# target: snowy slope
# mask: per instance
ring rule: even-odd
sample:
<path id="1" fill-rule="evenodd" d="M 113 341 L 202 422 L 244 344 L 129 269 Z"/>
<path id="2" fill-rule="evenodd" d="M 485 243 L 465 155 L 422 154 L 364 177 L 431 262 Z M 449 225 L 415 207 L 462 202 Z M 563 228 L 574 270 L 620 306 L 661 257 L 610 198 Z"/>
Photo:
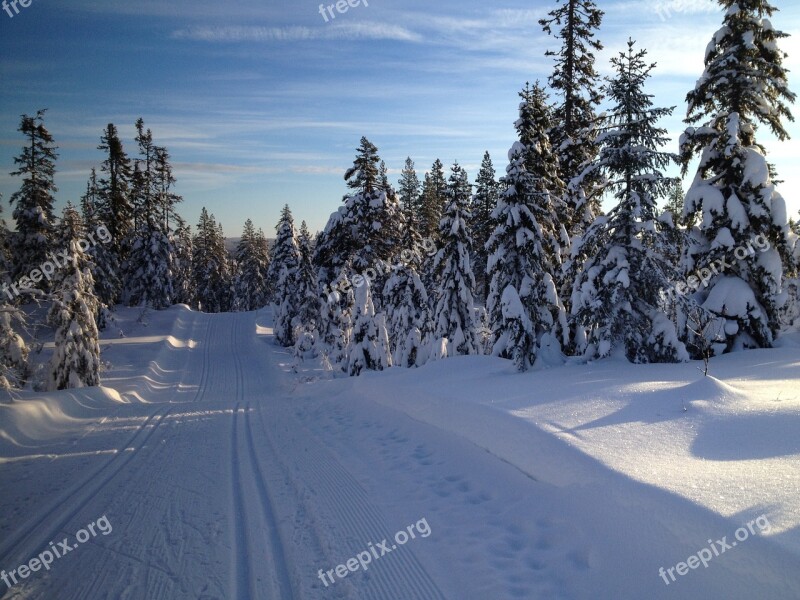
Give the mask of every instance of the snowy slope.
<path id="1" fill-rule="evenodd" d="M 711 377 L 704 380 L 693 364 L 636 366 L 613 360 L 517 375 L 509 362 L 487 357 L 458 357 L 413 370 L 400 369 L 335 380 L 308 364 L 294 370 L 290 355 L 273 345 L 269 313 L 205 315 L 177 307 L 149 315 L 149 325 L 137 324 L 134 310 L 119 315 L 126 337 L 105 339 L 103 358 L 112 364 L 99 389 L 42 394 L 27 392 L 0 404 L 0 567 L 7 573 L 66 538 L 77 548 L 8 589 L 0 583 L 2 598 L 242 599 L 247 598 L 467 599 L 542 598 L 800 598 L 800 354 L 796 340 L 785 340 L 784 348 L 731 355 L 712 360 Z M 726 536 L 728 545 L 747 522 L 755 523 L 746 540 L 680 576 L 674 566 Z M 75 534 L 105 516 L 113 529 L 77 544 Z M 658 572 L 672 568 L 676 579 L 667 585 Z"/>

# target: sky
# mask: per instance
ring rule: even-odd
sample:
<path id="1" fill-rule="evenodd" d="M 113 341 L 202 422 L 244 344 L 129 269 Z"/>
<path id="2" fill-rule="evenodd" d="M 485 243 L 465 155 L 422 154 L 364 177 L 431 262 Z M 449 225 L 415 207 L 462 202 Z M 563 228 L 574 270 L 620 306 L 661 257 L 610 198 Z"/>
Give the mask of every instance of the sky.
<path id="1" fill-rule="evenodd" d="M 80 200 L 91 168 L 104 160 L 97 147 L 105 124 L 117 124 L 129 155 L 135 155 L 134 122 L 141 116 L 153 133 L 155 143 L 169 148 L 178 182 L 176 192 L 185 198 L 179 212 L 194 225 L 204 205 L 222 223 L 227 236 L 238 236 L 247 217 L 271 236 L 283 205 L 289 203 L 297 223 L 305 219 L 312 231 L 321 230 L 347 191 L 342 175 L 352 163 L 361 135 L 375 143 L 395 182 L 408 155 L 414 160 L 420 177 L 438 157 L 448 166 L 457 160 L 474 179 L 485 150 L 490 152 L 499 175 L 504 172 L 517 118 L 518 94 L 527 81 L 545 83 L 553 67 L 544 51 L 558 48 L 557 40 L 543 33 L 537 21 L 555 6 L 555 0 L 424 0 L 362 0 L 334 17 L 316 0 L 29 0 L 29 6 L 0 12 L 0 187 L 6 220 L 11 220 L 7 199 L 20 185 L 10 174 L 23 142 L 17 130 L 21 116 L 47 107 L 45 123 L 59 147 L 56 181 L 58 207 Z M 630 35 L 657 65 L 647 87 L 657 106 L 676 106 L 673 116 L 662 121 L 674 140 L 668 148 L 677 151 L 677 140 L 684 127 L 685 97 L 701 74 L 704 48 L 722 22 L 719 5 L 708 0 L 598 0 L 606 14 L 598 37 L 606 48 L 597 56 L 600 73 L 610 75 L 610 58 L 623 50 Z M 791 141 L 779 142 L 764 132 L 759 136 L 784 183 L 779 187 L 793 216 L 800 210 L 800 124 L 791 123 Z M 779 9 L 772 24 L 793 36 L 783 41 L 792 90 L 800 93 L 800 4 L 795 0 L 772 0 Z"/>

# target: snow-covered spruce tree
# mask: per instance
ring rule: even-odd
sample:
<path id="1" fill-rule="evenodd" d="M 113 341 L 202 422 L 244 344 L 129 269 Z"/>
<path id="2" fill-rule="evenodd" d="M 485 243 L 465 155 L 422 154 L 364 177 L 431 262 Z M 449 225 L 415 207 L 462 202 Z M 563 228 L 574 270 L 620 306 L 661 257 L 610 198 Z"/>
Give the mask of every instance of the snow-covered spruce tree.
<path id="1" fill-rule="evenodd" d="M 376 314 L 372 299 L 370 282 L 368 278 L 357 276 L 353 280 L 355 301 L 352 341 L 349 351 L 348 364 L 348 373 L 352 376 L 359 376 L 363 370 L 375 370 L 380 371 L 392 366 L 392 362 L 385 316 L 382 312 Z"/>
<path id="2" fill-rule="evenodd" d="M 298 313 L 300 301 L 298 294 L 298 278 L 300 263 L 300 256 L 292 213 L 287 204 L 282 210 L 280 219 L 276 227 L 276 240 L 273 247 L 272 260 L 270 264 L 268 277 L 274 284 L 273 304 L 274 308 L 273 316 L 275 340 L 277 344 L 286 347 L 293 346 L 296 341 L 294 326 L 294 320 Z"/>
<path id="3" fill-rule="evenodd" d="M 446 191 L 447 203 L 439 228 L 440 247 L 432 262 L 436 280 L 435 305 L 433 320 L 433 340 L 447 340 L 447 356 L 479 354 L 480 348 L 476 331 L 473 292 L 475 283 L 470 260 L 472 241 L 467 224 L 470 218 L 469 207 L 471 196 L 471 188 L 466 171 L 456 163 L 452 167 Z"/>
<path id="4" fill-rule="evenodd" d="M 402 213 L 402 226 L 403 230 L 401 243 L 397 250 L 406 254 L 408 258 L 416 258 L 422 245 L 421 221 L 422 205 L 421 187 L 412 159 L 407 157 L 399 182 L 399 197 Z M 419 264 L 413 266 L 418 269 Z"/>
<path id="5" fill-rule="evenodd" d="M 297 240 L 299 256 L 299 264 L 297 274 L 297 313 L 294 320 L 296 333 L 295 354 L 297 358 L 305 358 L 313 355 L 316 345 L 320 323 L 320 298 L 317 292 L 316 272 L 313 265 L 313 241 L 305 221 L 302 221 Z"/>
<path id="6" fill-rule="evenodd" d="M 14 206 L 13 215 L 16 225 L 16 231 L 12 237 L 14 266 L 11 278 L 16 281 L 47 260 L 47 254 L 54 249 L 53 242 L 55 219 L 53 211 L 53 194 L 56 190 L 54 183 L 56 152 L 52 136 L 44 125 L 45 110 L 39 110 L 35 116 L 23 115 L 18 130 L 27 140 L 19 156 L 13 158 L 17 169 L 10 175 L 22 177 L 21 188 L 10 197 L 10 202 Z M 38 285 L 43 289 L 47 289 L 47 280 L 43 279 Z"/>
<path id="7" fill-rule="evenodd" d="M 101 166 L 101 177 L 98 187 L 97 217 L 109 230 L 112 240 L 107 252 L 102 256 L 97 255 L 98 267 L 102 272 L 116 275 L 103 284 L 101 301 L 108 306 L 113 306 L 119 302 L 122 292 L 122 279 L 128 254 L 127 242 L 133 227 L 133 208 L 131 200 L 131 189 L 133 173 L 130 160 L 125 151 L 115 124 L 108 124 L 103 133 L 98 149 L 106 152 L 106 157 Z"/>
<path id="8" fill-rule="evenodd" d="M 355 300 L 352 284 L 349 278 L 351 269 L 346 265 L 332 283 L 331 287 L 334 291 L 324 294 L 321 308 L 319 336 L 317 340 L 318 354 L 323 355 L 329 368 L 336 371 L 347 371 L 349 364 L 349 350 L 352 337 L 353 319 Z"/>
<path id="9" fill-rule="evenodd" d="M 19 327 L 24 327 L 24 314 L 14 304 L 14 295 L 10 290 L 12 265 L 9 249 L 9 234 L 5 221 L 2 217 L 2 199 L 0 195 L 0 283 L 2 290 L 0 297 L 0 390 L 6 390 L 23 386 L 29 374 L 28 361 L 29 350 L 23 339 L 15 330 Z"/>
<path id="10" fill-rule="evenodd" d="M 332 214 L 316 246 L 313 264 L 319 269 L 319 287 L 326 294 L 332 282 L 346 264 L 351 265 L 353 270 L 371 278 L 375 289 L 381 290 L 389 271 L 388 262 L 399 251 L 402 216 L 398 199 L 393 191 L 387 192 L 386 183 L 382 182 L 379 170 L 380 159 L 377 148 L 363 136 L 353 165 L 344 175 L 351 192 L 344 197 L 344 205 Z M 381 300 L 377 295 L 374 299 L 377 306 Z"/>
<path id="11" fill-rule="evenodd" d="M 125 245 L 129 250 L 126 278 L 123 295 L 129 306 L 140 306 L 161 310 L 175 303 L 175 270 L 176 254 L 164 208 L 181 199 L 169 192 L 174 180 L 166 153 L 154 145 L 151 130 L 145 130 L 141 117 L 136 124 L 140 158 L 136 159 L 131 198 L 135 215 L 134 226 L 130 233 L 131 237 Z M 156 166 L 160 155 L 161 159 L 158 172 Z"/>
<path id="12" fill-rule="evenodd" d="M 506 358 L 518 357 L 517 367 L 524 371 L 535 363 L 539 348 L 554 348 L 553 353 L 557 355 L 568 340 L 566 312 L 557 288 L 557 276 L 560 271 L 563 244 L 568 243 L 565 229 L 559 220 L 559 212 L 563 210 L 562 196 L 564 187 L 557 173 L 558 159 L 549 143 L 548 132 L 552 124 L 544 90 L 537 84 L 532 89 L 529 85 L 521 92 L 520 117 L 515 124 L 519 139 L 509 150 L 509 164 L 502 182 L 505 189 L 492 215 L 496 227 L 487 244 L 488 255 L 487 272 L 491 279 L 487 308 L 494 337 L 493 354 Z M 513 332 L 519 325 L 504 316 L 502 297 L 514 298 L 505 291 L 509 286 L 514 288 L 526 313 L 526 318 L 518 321 L 531 327 L 525 339 Z M 515 345 L 521 343 L 525 347 L 523 352 Z"/>
<path id="13" fill-rule="evenodd" d="M 222 232 L 213 215 L 209 215 L 207 210 L 203 207 L 194 238 L 192 244 L 192 286 L 194 290 L 193 305 L 204 312 L 211 313 L 225 312 L 230 308 L 232 299 L 230 291 L 231 281 L 229 258 L 224 243 Z"/>
<path id="14" fill-rule="evenodd" d="M 407 367 L 419 366 L 424 360 L 423 343 L 425 334 L 429 327 L 428 296 L 414 263 L 410 261 L 396 266 L 386 284 L 383 292 L 393 365 Z"/>
<path id="15" fill-rule="evenodd" d="M 28 363 L 29 350 L 23 339 L 17 332 L 18 328 L 24 326 L 24 314 L 17 307 L 4 301 L 0 301 L 0 390 L 23 387 L 30 373 Z"/>
<path id="16" fill-rule="evenodd" d="M 675 269 L 679 268 L 683 251 L 688 241 L 686 229 L 682 225 L 682 219 L 685 194 L 681 181 L 676 179 L 671 187 L 663 210 L 658 218 L 660 230 L 664 233 L 664 243 L 663 252 L 664 256 Z"/>
<path id="17" fill-rule="evenodd" d="M 398 184 L 398 190 L 399 200 L 405 216 L 406 222 L 413 221 L 419 230 L 421 207 L 421 185 L 418 176 L 416 172 L 414 163 L 410 157 L 407 157 Z"/>
<path id="18" fill-rule="evenodd" d="M 496 179 L 496 173 L 488 150 L 484 155 L 478 175 L 475 182 L 475 192 L 472 199 L 470 228 L 474 243 L 473 258 L 472 262 L 476 281 L 476 290 L 484 301 L 488 298 L 489 293 L 490 279 L 486 269 L 488 258 L 486 245 L 494 229 L 492 214 L 497 205 L 500 194 L 500 186 Z"/>
<path id="19" fill-rule="evenodd" d="M 63 248 L 68 249 L 70 258 L 53 280 L 52 305 L 48 314 L 48 320 L 55 330 L 55 343 L 48 376 L 48 390 L 58 390 L 100 385 L 100 357 L 99 335 L 96 323 L 99 303 L 94 293 L 94 283 L 90 266 L 90 259 L 85 252 L 82 242 L 86 235 L 81 217 L 69 203 L 64 211 L 59 228 L 59 238 Z"/>
<path id="20" fill-rule="evenodd" d="M 700 243 L 686 251 L 684 268 L 689 272 L 725 261 L 725 273 L 713 273 L 707 288 L 698 289 L 698 298 L 705 308 L 724 319 L 725 351 L 746 347 L 770 347 L 778 328 L 778 314 L 786 296 L 782 283 L 782 261 L 788 258 L 787 238 L 788 226 L 784 200 L 775 189 L 773 168 L 766 161 L 764 147 L 755 140 L 758 127 L 764 124 L 781 141 L 789 138 L 782 120 L 793 120 L 788 106 L 796 97 L 788 88 L 787 71 L 782 64 L 787 55 L 779 49 L 777 42 L 788 35 L 773 28 L 769 19 L 776 10 L 767 0 L 718 0 L 726 10 L 722 28 L 714 34 L 704 56 L 705 69 L 695 88 L 687 95 L 688 107 L 686 122 L 699 127 L 689 127 L 681 139 L 681 157 L 685 174 L 692 159 L 699 156 L 699 165 L 686 198 L 685 218 L 698 217 L 696 236 Z M 756 239 L 766 241 L 771 248 L 762 252 L 748 251 Z"/>
<path id="21" fill-rule="evenodd" d="M 439 225 L 447 199 L 447 181 L 442 162 L 437 158 L 432 165 L 430 170 L 425 176 L 423 184 L 420 209 L 421 233 L 423 237 L 432 239 L 436 241 L 439 231 Z"/>
<path id="22" fill-rule="evenodd" d="M 575 283 L 572 299 L 573 315 L 587 333 L 588 341 L 584 355 L 591 359 L 607 357 L 619 347 L 631 363 L 674 362 L 689 359 L 685 347 L 678 339 L 674 324 L 665 316 L 665 303 L 677 274 L 663 252 L 666 241 L 657 221 L 657 199 L 667 195 L 674 182 L 663 174 L 663 170 L 678 159 L 676 155 L 658 150 L 669 141 L 665 130 L 656 126 L 659 119 L 672 113 L 675 108 L 653 108 L 652 97 L 644 92 L 644 85 L 655 65 L 645 63 L 646 50 L 634 51 L 634 41 L 628 41 L 628 50 L 611 60 L 617 74 L 608 81 L 605 91 L 613 105 L 601 123 L 600 152 L 597 161 L 590 167 L 605 177 L 604 191 L 612 194 L 618 203 L 606 216 L 598 217 L 572 254 L 584 265 Z"/>
<path id="23" fill-rule="evenodd" d="M 601 25 L 604 14 L 593 0 L 557 0 L 557 7 L 539 22 L 546 33 L 551 34 L 562 43 L 559 51 L 548 51 L 545 55 L 555 57 L 555 69 L 548 82 L 560 100 L 554 108 L 553 122 L 549 134 L 551 145 L 559 157 L 559 176 L 567 185 L 565 224 L 570 236 L 582 235 L 600 212 L 599 199 L 595 188 L 596 180 L 589 178 L 576 179 L 586 165 L 597 156 L 596 133 L 594 129 L 595 111 L 602 99 L 599 77 L 595 69 L 595 52 L 601 51 L 604 46 L 594 37 Z"/>
<path id="24" fill-rule="evenodd" d="M 234 303 L 235 310 L 244 311 L 257 310 L 267 305 L 267 274 L 269 263 L 265 238 L 255 230 L 252 220 L 247 219 L 236 251 L 236 260 L 240 271 L 236 279 L 236 297 Z"/>
<path id="25" fill-rule="evenodd" d="M 107 304 L 106 299 L 113 298 L 120 286 L 118 274 L 112 271 L 108 273 L 105 269 L 114 261 L 108 255 L 112 251 L 108 237 L 98 239 L 98 234 L 107 232 L 105 225 L 99 218 L 97 208 L 99 200 L 98 181 L 94 167 L 87 183 L 86 193 L 81 197 L 81 211 L 84 227 L 87 233 L 94 233 L 96 242 L 87 249 L 86 253 L 90 260 L 90 267 L 94 284 L 94 293 L 98 300 L 97 325 L 99 330 L 104 330 L 113 318 L 113 306 Z"/>
<path id="26" fill-rule="evenodd" d="M 429 298 L 419 273 L 424 260 L 423 251 L 424 245 L 418 230 L 418 219 L 416 214 L 405 211 L 405 220 L 402 239 L 402 250 L 395 258 L 393 270 L 383 289 L 384 306 L 386 311 L 391 351 L 394 365 L 410 367 L 423 364 L 427 358 L 424 349 L 424 342 L 431 332 Z"/>
<path id="27" fill-rule="evenodd" d="M 180 219 L 171 236 L 171 240 L 175 249 L 175 277 L 174 281 L 175 303 L 184 304 L 191 306 L 194 301 L 195 295 L 194 274 L 192 261 L 193 257 L 193 238 L 190 226 Z"/>

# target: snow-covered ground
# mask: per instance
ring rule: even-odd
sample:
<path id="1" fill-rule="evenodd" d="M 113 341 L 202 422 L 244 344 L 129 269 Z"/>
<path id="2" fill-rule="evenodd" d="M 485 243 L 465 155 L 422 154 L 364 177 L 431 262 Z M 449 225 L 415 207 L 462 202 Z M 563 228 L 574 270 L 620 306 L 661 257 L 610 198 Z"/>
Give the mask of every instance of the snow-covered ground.
<path id="1" fill-rule="evenodd" d="M 120 323 L 127 336 L 105 339 L 103 358 L 110 363 L 101 388 L 54 393 L 26 392 L 0 402 L 0 567 L 12 585 L 0 584 L 1 598 L 82 599 L 287 599 L 294 598 L 415 599 L 628 599 L 655 598 L 798 599 L 800 589 L 800 338 L 784 337 L 781 348 L 713 358 L 707 379 L 694 364 L 634 366 L 617 359 L 518 374 L 510 363 L 489 357 L 457 357 L 412 370 L 399 369 L 336 380 L 310 364 L 294 368 L 290 353 L 273 345 L 269 312 L 208 315 L 177 308 L 149 314 L 147 326 L 136 321 L 137 311 L 121 310 Z M 54 557 L 66 537 L 69 554 Z"/>

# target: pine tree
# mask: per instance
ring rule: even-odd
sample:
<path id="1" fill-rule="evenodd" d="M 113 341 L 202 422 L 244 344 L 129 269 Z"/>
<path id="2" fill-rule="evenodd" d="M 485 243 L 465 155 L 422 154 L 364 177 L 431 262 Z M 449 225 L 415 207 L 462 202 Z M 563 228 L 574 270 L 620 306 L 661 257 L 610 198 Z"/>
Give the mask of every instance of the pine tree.
<path id="1" fill-rule="evenodd" d="M 515 124 L 519 139 L 509 151 L 510 162 L 502 182 L 505 189 L 491 217 L 496 226 L 487 244 L 488 258 L 487 269 L 491 280 L 487 306 L 490 325 L 494 335 L 493 353 L 504 358 L 515 358 L 518 369 L 525 370 L 535 363 L 540 348 L 556 346 L 555 354 L 569 341 L 566 313 L 557 288 L 557 277 L 560 272 L 564 244 L 568 243 L 566 233 L 558 217 L 563 210 L 562 196 L 564 187 L 558 176 L 558 159 L 549 142 L 548 132 L 551 126 L 551 118 L 544 91 L 538 84 L 532 88 L 528 85 L 521 93 L 520 117 Z M 525 311 L 524 317 L 512 322 L 504 313 L 504 296 L 510 303 L 515 293 Z M 522 337 L 513 331 L 521 324 L 532 327 Z M 505 291 L 509 286 L 515 289 L 514 294 Z"/>
<path id="2" fill-rule="evenodd" d="M 231 280 L 229 259 L 221 229 L 217 223 L 214 216 L 208 214 L 207 210 L 203 207 L 192 245 L 193 252 L 192 257 L 193 278 L 192 285 L 194 289 L 194 305 L 208 313 L 215 313 L 228 311 L 231 305 Z"/>
<path id="3" fill-rule="evenodd" d="M 433 324 L 435 340 L 447 340 L 448 356 L 478 354 L 480 345 L 477 338 L 473 294 L 475 283 L 470 261 L 472 243 L 467 224 L 470 218 L 469 207 L 471 196 L 471 188 L 466 171 L 456 163 L 452 167 L 446 191 L 448 202 L 439 227 L 440 248 L 433 260 L 437 283 Z"/>
<path id="4" fill-rule="evenodd" d="M 90 266 L 90 258 L 86 255 L 82 242 L 87 236 L 79 213 L 69 203 L 64 211 L 60 226 L 59 236 L 63 247 L 68 248 L 70 259 L 58 273 L 54 281 L 52 298 L 53 302 L 48 314 L 48 320 L 55 330 L 55 344 L 49 372 L 48 385 L 50 391 L 99 385 L 100 359 L 99 335 L 96 323 L 99 303 L 94 294 L 94 283 Z"/>
<path id="5" fill-rule="evenodd" d="M 380 371 L 392 366 L 391 355 L 384 313 L 376 313 L 372 300 L 370 281 L 366 278 L 362 278 L 361 285 L 355 285 L 355 316 L 352 335 L 352 344 L 349 350 L 349 360 L 348 373 L 352 376 L 359 376 L 363 370 L 373 370 Z"/>
<path id="6" fill-rule="evenodd" d="M 474 243 L 473 267 L 475 274 L 477 289 L 484 300 L 488 299 L 490 283 L 490 279 L 486 269 L 488 258 L 486 246 L 494 229 L 492 214 L 497 205 L 500 195 L 500 186 L 495 177 L 495 170 L 488 150 L 484 155 L 475 184 L 475 191 L 472 201 L 471 211 L 472 217 L 470 227 Z"/>
<path id="7" fill-rule="evenodd" d="M 665 130 L 656 126 L 659 119 L 672 113 L 675 108 L 653 108 L 652 97 L 644 92 L 644 85 L 655 65 L 645 63 L 646 50 L 635 51 L 632 39 L 626 52 L 611 60 L 617 75 L 608 82 L 605 90 L 613 105 L 601 124 L 600 155 L 591 168 L 605 179 L 604 193 L 613 193 L 617 203 L 607 216 L 598 218 L 586 234 L 576 252 L 580 256 L 583 267 L 575 283 L 572 300 L 573 314 L 589 335 L 585 355 L 591 359 L 607 357 L 619 346 L 631 362 L 671 362 L 688 359 L 685 347 L 678 339 L 674 324 L 665 316 L 665 299 L 677 274 L 663 253 L 665 242 L 657 221 L 657 200 L 667 194 L 675 183 L 662 172 L 678 158 L 660 150 L 668 141 Z"/>
<path id="8" fill-rule="evenodd" d="M 601 25 L 604 14 L 592 0 L 557 0 L 558 7 L 548 13 L 548 17 L 539 21 L 545 32 L 561 41 L 561 48 L 557 51 L 548 51 L 545 55 L 555 57 L 555 69 L 549 80 L 550 86 L 561 99 L 554 111 L 553 124 L 549 132 L 550 141 L 559 158 L 559 176 L 567 185 L 566 229 L 571 236 L 581 235 L 600 212 L 599 197 L 595 189 L 596 180 L 585 178 L 577 179 L 584 167 L 596 157 L 597 151 L 594 128 L 595 110 L 602 99 L 598 75 L 595 69 L 595 52 L 601 51 L 604 46 L 594 37 Z"/>
<path id="9" fill-rule="evenodd" d="M 11 196 L 10 201 L 14 206 L 13 217 L 16 223 L 16 231 L 12 238 L 14 260 L 13 279 L 17 280 L 47 260 L 47 254 L 54 249 L 53 242 L 55 217 L 53 211 L 54 194 L 57 190 L 54 184 L 56 149 L 51 135 L 44 125 L 44 117 L 46 110 L 39 110 L 34 117 L 23 115 L 18 130 L 27 139 L 20 155 L 13 159 L 18 168 L 10 174 L 23 178 L 20 189 Z M 42 289 L 47 289 L 47 281 L 42 279 Z"/>
<path id="10" fill-rule="evenodd" d="M 273 298 L 274 310 L 274 331 L 276 343 L 285 347 L 293 346 L 296 341 L 294 322 L 299 310 L 300 300 L 298 296 L 298 280 L 300 264 L 300 255 L 297 240 L 297 236 L 291 211 L 288 205 L 284 205 L 280 219 L 276 227 L 277 233 L 269 269 L 269 280 L 274 282 L 274 294 Z"/>
<path id="11" fill-rule="evenodd" d="M 786 210 L 783 199 L 774 187 L 774 168 L 766 162 L 764 147 L 755 140 L 758 127 L 763 124 L 781 141 L 789 138 L 782 120 L 794 120 L 787 105 L 795 101 L 795 94 L 788 89 L 787 71 L 782 64 L 787 55 L 778 48 L 778 42 L 788 35 L 773 28 L 769 19 L 776 9 L 765 0 L 719 0 L 726 12 L 721 29 L 714 34 L 704 57 L 705 69 L 695 88 L 687 95 L 688 107 L 686 122 L 699 127 L 689 127 L 681 138 L 681 158 L 685 175 L 692 159 L 699 156 L 700 162 L 686 198 L 685 217 L 698 217 L 697 245 L 689 248 L 685 254 L 685 267 L 688 272 L 722 261 L 729 265 L 723 272 L 712 276 L 708 287 L 698 290 L 698 298 L 704 307 L 724 320 L 725 349 L 771 346 L 779 326 L 778 316 L 783 302 L 782 262 L 788 259 Z M 765 240 L 771 248 L 757 254 L 746 251 L 756 238 Z"/>
<path id="12" fill-rule="evenodd" d="M 102 268 L 104 272 L 117 274 L 107 284 L 115 283 L 115 287 L 107 297 L 105 293 L 102 301 L 111 307 L 119 301 L 122 291 L 122 279 L 124 266 L 128 256 L 127 244 L 133 227 L 133 207 L 131 199 L 131 189 L 133 174 L 130 160 L 125 152 L 115 125 L 109 123 L 104 131 L 98 149 L 107 153 L 100 170 L 104 174 L 99 183 L 99 201 L 97 205 L 98 219 L 107 226 L 112 238 L 108 256 L 108 262 Z"/>

